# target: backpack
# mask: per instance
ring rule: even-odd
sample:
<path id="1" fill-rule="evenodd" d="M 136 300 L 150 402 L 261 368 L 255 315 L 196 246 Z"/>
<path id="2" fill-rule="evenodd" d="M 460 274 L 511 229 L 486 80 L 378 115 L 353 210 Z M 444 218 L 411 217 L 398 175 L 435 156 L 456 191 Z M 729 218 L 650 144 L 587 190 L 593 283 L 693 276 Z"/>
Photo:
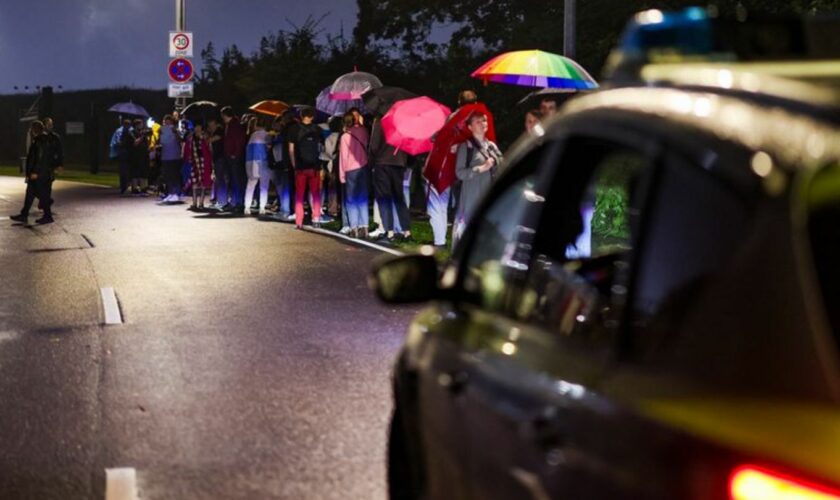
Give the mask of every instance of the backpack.
<path id="1" fill-rule="evenodd" d="M 320 160 L 320 133 L 316 130 L 310 130 L 298 141 L 297 148 L 299 152 L 299 158 L 304 165 L 309 167 L 318 165 Z"/>

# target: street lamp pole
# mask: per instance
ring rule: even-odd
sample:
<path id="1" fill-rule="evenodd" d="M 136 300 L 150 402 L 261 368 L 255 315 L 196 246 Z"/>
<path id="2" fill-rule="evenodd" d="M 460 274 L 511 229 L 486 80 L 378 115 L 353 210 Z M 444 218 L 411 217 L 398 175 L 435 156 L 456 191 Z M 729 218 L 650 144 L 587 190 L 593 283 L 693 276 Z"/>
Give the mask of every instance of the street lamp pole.
<path id="1" fill-rule="evenodd" d="M 565 57 L 574 58 L 576 53 L 576 6 L 577 0 L 564 0 L 564 46 L 563 48 Z"/>

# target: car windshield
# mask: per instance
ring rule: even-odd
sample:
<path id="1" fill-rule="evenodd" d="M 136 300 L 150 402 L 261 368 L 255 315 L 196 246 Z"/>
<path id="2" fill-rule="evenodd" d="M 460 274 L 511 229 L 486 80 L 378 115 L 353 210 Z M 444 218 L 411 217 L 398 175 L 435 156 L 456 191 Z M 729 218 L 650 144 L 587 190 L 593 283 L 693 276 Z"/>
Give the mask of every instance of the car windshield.
<path id="1" fill-rule="evenodd" d="M 840 165 L 836 164 L 823 169 L 816 174 L 810 185 L 807 198 L 809 233 L 816 274 L 822 292 L 824 307 L 839 348 L 840 346 L 840 261 L 838 257 L 840 253 Z"/>

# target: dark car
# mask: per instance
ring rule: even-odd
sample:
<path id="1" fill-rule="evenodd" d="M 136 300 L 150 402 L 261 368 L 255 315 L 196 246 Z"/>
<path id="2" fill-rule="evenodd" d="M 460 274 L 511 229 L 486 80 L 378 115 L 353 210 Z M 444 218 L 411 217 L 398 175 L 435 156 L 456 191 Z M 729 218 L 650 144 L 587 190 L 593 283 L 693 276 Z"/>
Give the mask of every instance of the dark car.
<path id="1" fill-rule="evenodd" d="M 840 115 L 840 95 L 831 81 L 840 79 L 840 62 L 649 64 L 634 69 L 643 80 L 573 99 L 540 138 L 524 139 L 507 153 L 505 170 L 474 217 L 452 259 L 440 272 L 432 255 L 410 255 L 378 264 L 371 279 L 380 297 L 391 303 L 432 301 L 412 322 L 394 373 L 394 409 L 389 448 L 390 498 L 437 499 L 840 499 Z"/>

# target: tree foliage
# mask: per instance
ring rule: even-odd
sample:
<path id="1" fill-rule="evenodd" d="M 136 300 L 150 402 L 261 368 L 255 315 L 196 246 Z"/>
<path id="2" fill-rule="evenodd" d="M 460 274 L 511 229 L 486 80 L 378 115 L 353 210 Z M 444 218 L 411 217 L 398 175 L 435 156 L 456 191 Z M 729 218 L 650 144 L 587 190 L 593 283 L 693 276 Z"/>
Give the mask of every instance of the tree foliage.
<path id="1" fill-rule="evenodd" d="M 262 99 L 277 98 L 293 103 L 314 103 L 315 96 L 338 76 L 356 68 L 376 74 L 388 85 L 401 86 L 452 105 L 458 92 L 466 87 L 476 89 L 482 98 L 499 116 L 497 122 L 503 137 L 512 138 L 520 132 L 522 111 L 514 106 L 529 90 L 518 87 L 492 84 L 485 87 L 469 76 L 472 70 L 500 51 L 537 48 L 562 54 L 563 45 L 563 1 L 527 0 L 357 0 L 359 12 L 352 38 L 322 32 L 319 19 L 309 18 L 304 24 L 261 37 L 258 51 L 246 56 L 235 46 L 225 48 L 219 60 L 211 43 L 201 53 L 205 71 L 198 90 L 203 97 L 242 107 Z M 672 9 L 698 4 L 694 0 L 578 0 L 577 39 L 576 59 L 597 78 L 610 49 L 615 45 L 627 20 L 638 11 L 651 8 Z M 733 15 L 737 12 L 800 13 L 840 9 L 840 0 L 716 0 L 715 4 L 724 15 Z"/>

